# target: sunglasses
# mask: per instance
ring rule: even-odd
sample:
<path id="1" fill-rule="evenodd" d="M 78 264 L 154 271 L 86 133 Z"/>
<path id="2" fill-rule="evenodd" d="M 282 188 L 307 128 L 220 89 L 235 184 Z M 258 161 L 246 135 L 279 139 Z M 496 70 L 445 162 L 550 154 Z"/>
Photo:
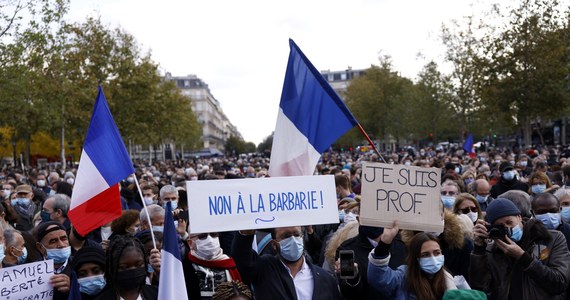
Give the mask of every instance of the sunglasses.
<path id="1" fill-rule="evenodd" d="M 201 233 L 203 234 L 198 234 L 196 237 L 201 240 L 205 240 L 208 236 L 208 235 L 212 237 L 212 238 L 216 238 L 220 236 L 219 235 L 218 233 Z"/>
<path id="2" fill-rule="evenodd" d="M 444 196 L 455 196 L 456 194 L 456 192 L 452 191 L 441 191 L 441 195 Z"/>
<path id="3" fill-rule="evenodd" d="M 477 208 L 475 207 L 467 207 L 469 208 L 460 209 L 459 211 L 463 214 L 468 214 L 470 212 L 478 212 Z"/>

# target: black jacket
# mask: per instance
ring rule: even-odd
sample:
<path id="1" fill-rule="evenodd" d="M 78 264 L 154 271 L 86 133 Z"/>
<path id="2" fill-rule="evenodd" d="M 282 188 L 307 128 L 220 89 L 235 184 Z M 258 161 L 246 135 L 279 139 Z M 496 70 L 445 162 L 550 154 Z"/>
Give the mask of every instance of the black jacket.
<path id="1" fill-rule="evenodd" d="M 278 257 L 270 255 L 265 255 L 259 256 L 252 248 L 252 244 L 254 235 L 243 235 L 238 232 L 235 236 L 232 247 L 233 258 L 241 275 L 249 282 L 253 284 L 256 298 L 262 300 L 266 299 L 273 300 L 297 300 L 293 279 L 287 269 Z M 336 280 L 331 274 L 319 267 L 311 264 L 307 262 L 312 272 L 314 285 L 312 300 L 340 300 L 339 290 Z"/>
<path id="2" fill-rule="evenodd" d="M 343 297 L 346 299 L 364 300 L 369 299 L 384 299 L 381 293 L 369 285 L 367 276 L 368 260 L 368 255 L 374 248 L 367 237 L 360 234 L 344 242 L 337 250 L 353 250 L 355 254 L 355 260 L 358 265 L 358 276 L 354 279 L 339 279 L 340 287 Z M 406 246 L 401 240 L 399 236 L 397 236 L 393 243 L 390 251 L 392 256 L 389 266 L 395 269 L 400 265 L 405 264 L 406 252 Z"/>
<path id="3" fill-rule="evenodd" d="M 491 196 L 494 200 L 495 199 L 500 195 L 508 191 L 513 190 L 519 190 L 528 193 L 529 189 L 529 185 L 520 181 L 516 178 L 510 181 L 506 181 L 501 177 L 498 182 L 494 185 L 492 187 L 490 191 L 490 198 Z"/>

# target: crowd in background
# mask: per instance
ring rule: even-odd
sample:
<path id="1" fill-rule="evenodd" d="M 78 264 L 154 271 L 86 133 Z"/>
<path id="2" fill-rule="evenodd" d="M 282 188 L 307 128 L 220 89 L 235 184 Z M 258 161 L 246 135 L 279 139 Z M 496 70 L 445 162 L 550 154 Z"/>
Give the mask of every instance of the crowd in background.
<path id="1" fill-rule="evenodd" d="M 570 295 L 567 291 L 570 278 L 570 149 L 563 147 L 538 147 L 522 149 L 478 149 L 473 156 L 460 149 L 420 148 L 407 147 L 395 152 L 378 154 L 371 151 L 330 151 L 323 153 L 314 175 L 334 175 L 337 197 L 339 223 L 308 226 L 195 234 L 188 229 L 188 210 L 192 209 L 187 200 L 186 180 L 223 180 L 268 177 L 269 158 L 256 154 L 231 157 L 200 158 L 188 161 L 133 162 L 136 172 L 120 183 L 123 213 L 120 217 L 84 236 L 78 235 L 67 216 L 78 166 L 65 170 L 28 167 L 24 170 L 6 165 L 0 172 L 0 229 L 0 256 L 3 268 L 53 258 L 55 273 L 50 280 L 54 288 L 54 299 L 67 299 L 72 287 L 71 277 L 76 274 L 83 299 L 156 299 L 160 280 L 162 235 L 166 203 L 171 201 L 184 269 L 184 278 L 189 299 L 485 299 L 488 295 L 492 299 L 569 299 Z M 441 200 L 445 224 L 443 232 L 418 232 L 399 229 L 398 221 L 386 229 L 359 225 L 362 164 L 364 160 L 441 169 Z M 342 249 L 354 252 L 354 275 L 341 277 L 339 253 Z M 143 192 L 139 194 L 135 182 L 135 175 Z M 155 250 L 151 230 L 156 240 Z"/>

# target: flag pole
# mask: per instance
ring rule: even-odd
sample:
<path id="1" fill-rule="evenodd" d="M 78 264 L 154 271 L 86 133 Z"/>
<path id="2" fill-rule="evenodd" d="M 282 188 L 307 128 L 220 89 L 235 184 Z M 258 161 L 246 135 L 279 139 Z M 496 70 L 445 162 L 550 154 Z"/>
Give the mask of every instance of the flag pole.
<path id="1" fill-rule="evenodd" d="M 141 200 L 144 209 L 146 213 L 147 222 L 148 222 L 152 239 L 154 249 L 157 249 L 156 244 L 154 233 L 152 229 L 152 225 L 149 213 L 143 196 L 142 191 L 139 184 L 136 174 L 132 174 L 134 178 Z"/>
<path id="2" fill-rule="evenodd" d="M 364 130 L 360 123 L 358 123 L 357 126 L 360 131 L 364 136 L 369 143 L 370 145 L 383 162 L 386 163 L 386 162 L 383 157 L 375 146 L 374 144 L 371 140 L 368 135 Z"/>

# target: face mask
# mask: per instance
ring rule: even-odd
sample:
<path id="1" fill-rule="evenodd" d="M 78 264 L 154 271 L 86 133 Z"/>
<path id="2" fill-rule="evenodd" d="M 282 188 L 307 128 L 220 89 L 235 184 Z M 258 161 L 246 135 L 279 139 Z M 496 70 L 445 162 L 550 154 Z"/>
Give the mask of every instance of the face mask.
<path id="1" fill-rule="evenodd" d="M 465 179 L 464 183 L 466 184 L 464 185 L 468 185 L 470 184 L 475 180 L 472 178 L 467 178 L 469 179 Z"/>
<path id="2" fill-rule="evenodd" d="M 120 271 L 116 273 L 115 285 L 121 290 L 129 291 L 138 290 L 141 286 L 145 284 L 145 280 L 147 275 L 145 267 L 138 267 L 138 268 L 123 270 L 125 271 Z"/>
<path id="3" fill-rule="evenodd" d="M 459 167 L 455 167 L 454 172 L 455 170 L 455 173 L 459 174 L 460 172 L 460 168 Z"/>
<path id="4" fill-rule="evenodd" d="M 46 249 L 47 251 L 47 258 L 49 259 L 53 259 L 55 264 L 62 264 L 68 259 L 71 254 L 71 248 L 72 247 L 68 246 L 60 249 Z"/>
<path id="5" fill-rule="evenodd" d="M 27 206 L 25 207 L 29 206 L 30 202 L 30 199 L 26 198 L 18 198 L 14 199 L 16 200 L 18 205 L 23 206 Z"/>
<path id="6" fill-rule="evenodd" d="M 127 180 L 127 182 L 132 184 L 133 182 L 134 184 L 134 180 L 135 181 L 133 177 L 128 177 Z"/>
<path id="7" fill-rule="evenodd" d="M 526 167 L 528 164 L 528 162 L 526 161 L 521 161 L 520 164 L 522 167 Z"/>
<path id="8" fill-rule="evenodd" d="M 485 203 L 487 200 L 488 196 L 486 196 L 476 195 L 476 200 L 480 203 Z"/>
<path id="9" fill-rule="evenodd" d="M 420 266 L 422 270 L 423 271 L 429 274 L 434 274 L 438 272 L 442 267 L 444 264 L 444 255 L 440 255 L 436 256 L 428 257 L 418 259 Z"/>
<path id="10" fill-rule="evenodd" d="M 171 202 L 171 205 L 173 212 L 176 208 L 177 210 L 178 204 L 178 200 L 171 200 L 173 201 L 169 201 Z M 164 202 L 163 204 L 163 208 L 166 209 L 166 203 L 168 202 Z"/>
<path id="11" fill-rule="evenodd" d="M 303 254 L 304 248 L 303 241 L 301 237 L 292 236 L 279 242 L 280 246 L 280 254 L 283 259 L 289 262 L 295 262 L 299 260 Z"/>
<path id="12" fill-rule="evenodd" d="M 152 228 L 153 231 L 158 232 L 163 232 L 163 226 L 159 226 L 153 225 Z"/>
<path id="13" fill-rule="evenodd" d="M 504 172 L 503 175 L 502 175 L 505 180 L 510 181 L 514 179 L 515 177 L 515 172 L 513 171 L 506 171 L 508 172 Z"/>
<path id="14" fill-rule="evenodd" d="M 481 157 L 478 159 L 482 162 L 486 162 L 487 158 L 486 160 L 486 157 Z"/>
<path id="15" fill-rule="evenodd" d="M 357 221 L 357 215 L 351 212 L 350 212 L 346 214 L 345 213 L 344 219 L 344 223 L 348 223 L 350 222 Z"/>
<path id="16" fill-rule="evenodd" d="M 455 202 L 455 197 L 453 196 L 441 196 L 441 200 L 445 208 L 452 208 Z"/>
<path id="17" fill-rule="evenodd" d="M 44 180 L 37 180 L 37 186 L 40 187 L 45 187 L 46 183 L 46 181 Z"/>
<path id="18" fill-rule="evenodd" d="M 562 207 L 561 214 L 562 219 L 566 222 L 570 222 L 570 207 Z"/>
<path id="19" fill-rule="evenodd" d="M 0 244 L 0 261 L 2 261 L 5 257 L 5 244 Z"/>
<path id="20" fill-rule="evenodd" d="M 403 164 L 406 166 L 411 166 L 411 162 L 407 161 Z"/>
<path id="21" fill-rule="evenodd" d="M 4 189 L 3 192 L 5 193 L 5 197 L 8 198 L 9 198 L 11 194 L 11 190 L 7 189 Z"/>
<path id="22" fill-rule="evenodd" d="M 510 233 L 510 237 L 513 241 L 517 242 L 521 240 L 523 234 L 522 227 L 521 229 L 520 225 L 518 225 L 513 228 L 512 228 Z"/>
<path id="23" fill-rule="evenodd" d="M 95 295 L 97 294 L 105 287 L 106 283 L 103 273 L 99 275 L 91 276 L 90 277 L 78 278 L 77 280 L 80 287 L 80 292 L 89 295 Z"/>
<path id="24" fill-rule="evenodd" d="M 191 176 L 190 179 L 192 181 L 197 181 L 198 179 L 198 177 L 196 176 Z"/>
<path id="25" fill-rule="evenodd" d="M 559 213 L 547 213 L 545 214 L 538 214 L 537 213 L 536 218 L 544 224 L 546 228 L 553 230 L 555 230 L 560 225 L 561 219 L 561 214 Z"/>
<path id="26" fill-rule="evenodd" d="M 173 172 L 169 171 L 168 172 L 167 170 L 166 175 L 170 177 L 171 176 L 173 175 Z"/>
<path id="27" fill-rule="evenodd" d="M 65 181 L 68 181 L 66 182 L 72 185 L 74 184 L 74 178 L 69 178 Z"/>
<path id="28" fill-rule="evenodd" d="M 144 200 L 146 205 L 150 205 L 154 203 L 153 197 L 144 197 Z"/>
<path id="29" fill-rule="evenodd" d="M 485 171 L 484 174 L 488 177 L 490 177 L 491 176 L 491 172 L 489 171 Z"/>
<path id="30" fill-rule="evenodd" d="M 109 226 L 103 226 L 101 227 L 101 231 L 102 239 L 104 240 L 108 240 L 108 239 L 112 233 L 111 227 Z"/>
<path id="31" fill-rule="evenodd" d="M 532 185 L 531 189 L 532 193 L 536 194 L 543 193 L 546 189 L 546 184 L 539 184 L 535 185 Z"/>
<path id="32" fill-rule="evenodd" d="M 41 211 L 40 214 L 42 221 L 42 222 L 46 222 L 51 220 L 50 213 L 49 213 L 45 211 Z"/>
<path id="33" fill-rule="evenodd" d="M 513 165 L 515 165 L 515 161 L 508 161 Z"/>
<path id="34" fill-rule="evenodd" d="M 17 257 L 17 264 L 23 264 L 27 258 L 28 253 L 27 252 L 27 247 L 26 249 L 25 245 L 21 251 L 22 253 L 21 255 Z"/>
<path id="35" fill-rule="evenodd" d="M 476 212 L 469 212 L 467 215 L 471 220 L 474 224 L 477 221 L 478 217 L 478 213 Z"/>
<path id="36" fill-rule="evenodd" d="M 500 164 L 501 162 L 501 160 L 495 160 L 495 161 L 496 164 Z"/>
<path id="37" fill-rule="evenodd" d="M 153 273 L 154 271 L 154 270 L 151 264 L 149 263 L 147 266 L 147 273 Z"/>
<path id="38" fill-rule="evenodd" d="M 345 212 L 344 210 L 339 210 L 338 212 L 339 216 L 339 220 L 342 222 L 344 222 Z"/>
<path id="39" fill-rule="evenodd" d="M 209 235 L 203 240 L 199 239 L 195 240 L 196 246 L 196 252 L 198 255 L 206 260 L 210 260 L 216 256 L 220 254 L 221 250 L 218 236 L 214 238 Z"/>

